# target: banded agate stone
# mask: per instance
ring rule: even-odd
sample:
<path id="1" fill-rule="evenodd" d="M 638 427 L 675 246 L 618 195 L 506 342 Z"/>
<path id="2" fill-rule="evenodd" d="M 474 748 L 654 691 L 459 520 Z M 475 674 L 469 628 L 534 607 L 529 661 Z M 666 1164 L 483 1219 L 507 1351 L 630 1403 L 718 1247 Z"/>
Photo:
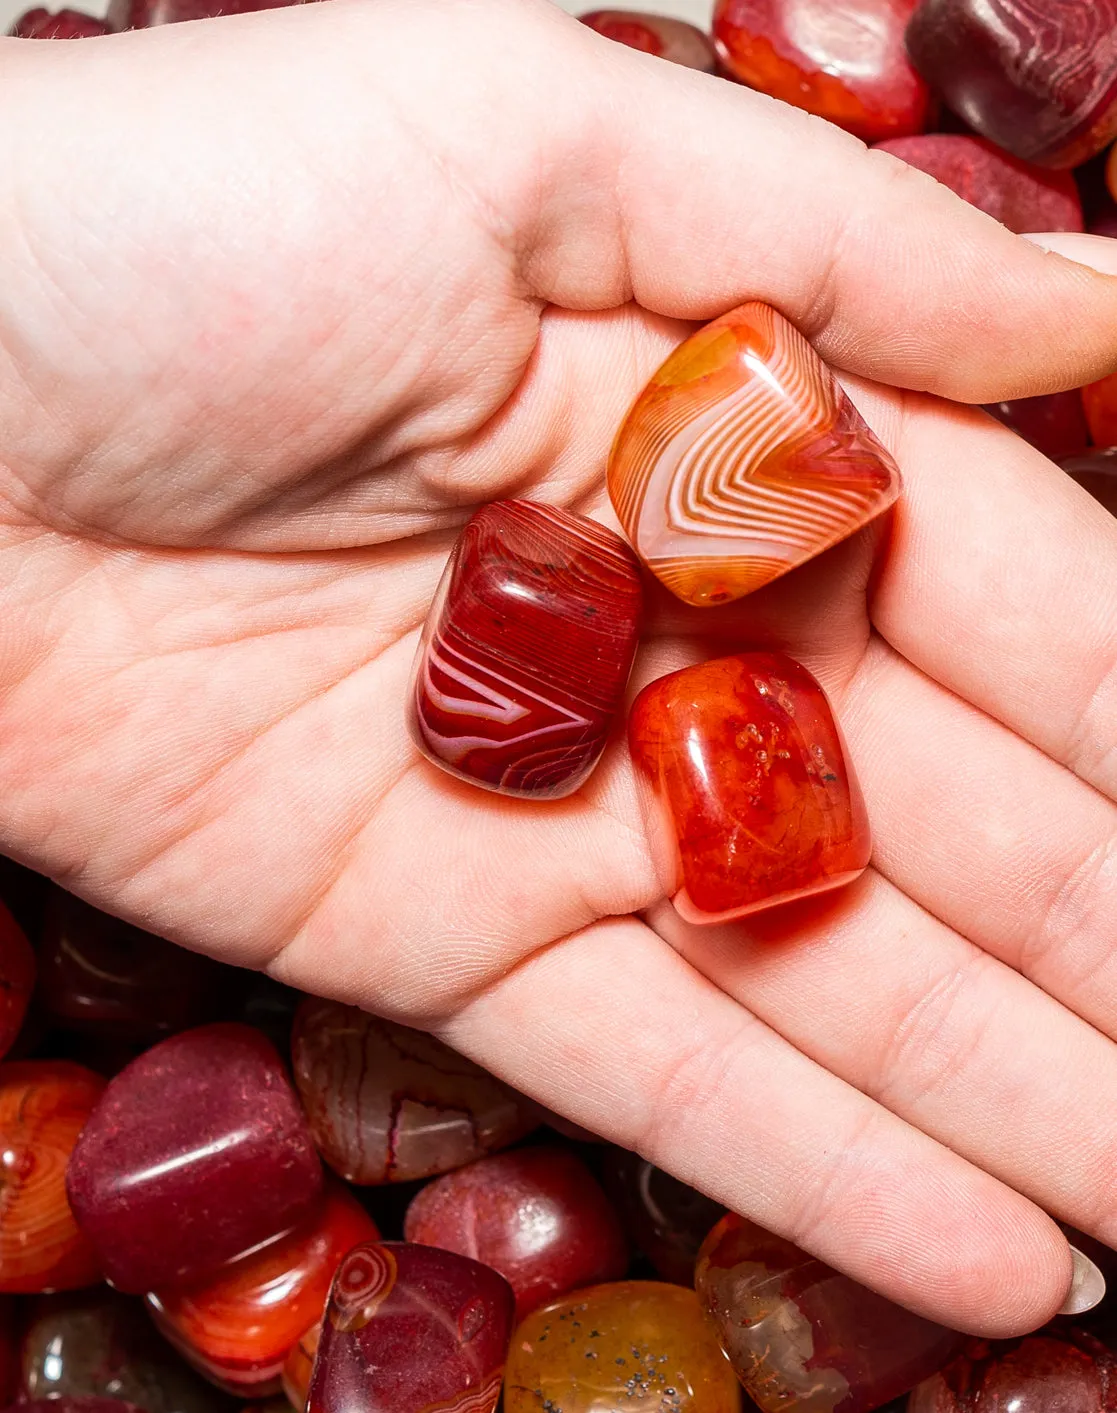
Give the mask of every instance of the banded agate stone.
<path id="1" fill-rule="evenodd" d="M 1078 1329 L 1052 1326 L 1040 1333 L 1020 1340 L 997 1342 L 971 1341 L 963 1355 L 913 1390 L 908 1400 L 907 1413 L 1031 1413 L 1112 1413 L 1117 1407 L 1117 1356 L 1097 1339 Z"/>
<path id="2" fill-rule="evenodd" d="M 649 804 L 653 845 L 666 890 L 680 916 L 691 923 L 717 923 L 843 885 L 858 877 L 869 861 L 871 842 L 865 807 L 838 727 L 821 686 L 801 665 L 779 653 L 752 653 L 705 662 L 653 681 L 636 698 L 629 721 L 631 756 Z"/>
<path id="3" fill-rule="evenodd" d="M 514 1299 L 508 1283 L 492 1269 L 451 1252 L 406 1242 L 358 1245 L 343 1261 L 333 1283 L 310 1384 L 307 1413 L 493 1413 L 500 1393 L 502 1372 L 513 1325 Z"/>
<path id="4" fill-rule="evenodd" d="M 868 141 L 922 132 L 931 117 L 931 99 L 926 83 L 914 69 L 905 50 L 904 31 L 918 0 L 770 0 L 718 0 L 714 11 L 713 30 L 718 54 L 730 75 L 753 88 L 826 119 Z"/>
<path id="5" fill-rule="evenodd" d="M 660 1282 L 626 1281 L 583 1289 L 535 1312 L 517 1328 L 509 1351 L 504 1390 L 503 1413 L 612 1413 L 739 1413 L 740 1395 L 733 1372 L 720 1350 L 693 1290 Z"/>
<path id="6" fill-rule="evenodd" d="M 764 1413 L 868 1413 L 904 1393 L 948 1363 L 963 1348 L 964 1337 L 910 1313 L 743 1218 L 730 1213 L 717 1224 L 702 1247 L 696 1269 L 696 1290 L 746 1391 Z"/>
<path id="7" fill-rule="evenodd" d="M 620 708 L 638 639 L 642 597 L 638 566 L 628 546 L 609 530 L 589 519 L 528 501 L 504 501 L 480 509 L 463 529 L 437 593 L 417 655 L 410 693 L 409 727 L 416 745 L 429 760 L 459 778 L 500 793 L 534 799 L 552 799 L 571 794 L 586 780 L 603 752 Z"/>
<path id="8" fill-rule="evenodd" d="M 691 605 L 723 604 L 757 589 L 852 534 L 892 505 L 900 491 L 900 476 L 895 463 L 802 335 L 772 307 L 751 301 L 696 332 L 671 355 L 637 399 L 617 434 L 608 465 L 608 490 L 618 516 L 640 558 L 673 593 Z"/>
<path id="9" fill-rule="evenodd" d="M 604 36 L 629 47 L 703 72 L 715 72 L 717 65 L 717 58 L 710 40 L 695 26 L 677 18 L 642 12 L 603 9 L 589 12 L 580 16 L 581 22 Z"/>
<path id="10" fill-rule="evenodd" d="M 1066 169 L 1080 164 L 1104 148 L 1117 132 L 1117 0 L 923 0 L 908 27 L 907 46 L 914 63 L 948 105 L 976 131 L 1025 161 Z"/>

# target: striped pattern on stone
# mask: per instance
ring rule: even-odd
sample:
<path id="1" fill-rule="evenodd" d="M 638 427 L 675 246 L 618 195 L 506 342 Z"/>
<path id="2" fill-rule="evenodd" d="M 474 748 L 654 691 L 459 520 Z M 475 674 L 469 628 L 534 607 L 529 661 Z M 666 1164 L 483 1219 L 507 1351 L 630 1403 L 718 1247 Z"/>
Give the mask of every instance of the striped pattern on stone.
<path id="1" fill-rule="evenodd" d="M 688 604 L 707 606 L 728 602 L 753 591 L 846 538 L 888 508 L 900 493 L 899 469 L 802 335 L 772 307 L 751 301 L 698 331 L 671 355 L 639 397 L 618 432 L 608 467 L 608 486 L 613 505 L 639 556 L 669 589 Z"/>

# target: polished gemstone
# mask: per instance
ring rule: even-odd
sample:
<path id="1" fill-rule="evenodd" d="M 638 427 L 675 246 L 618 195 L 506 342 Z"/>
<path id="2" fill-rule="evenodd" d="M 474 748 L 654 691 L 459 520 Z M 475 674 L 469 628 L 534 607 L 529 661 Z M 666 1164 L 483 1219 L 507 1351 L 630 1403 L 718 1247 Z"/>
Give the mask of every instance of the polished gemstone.
<path id="1" fill-rule="evenodd" d="M 320 1324 L 331 1282 L 343 1256 L 355 1245 L 379 1238 L 376 1225 L 352 1195 L 339 1184 L 329 1184 L 323 1206 L 286 1235 L 239 1259 L 205 1281 L 170 1291 L 149 1293 L 146 1301 L 157 1326 L 189 1362 L 220 1387 L 243 1398 L 264 1397 L 280 1390 L 282 1366 L 292 1348 L 311 1325 Z"/>
<path id="2" fill-rule="evenodd" d="M 113 1078 L 75 1147 L 68 1173 L 69 1197 L 82 1228 L 96 1247 L 109 1280 L 122 1290 L 137 1293 L 191 1282 L 209 1274 L 264 1241 L 289 1230 L 317 1205 L 323 1178 L 307 1126 L 276 1050 L 260 1033 L 239 1024 L 218 1024 L 185 1031 L 152 1047 Z"/>
<path id="3" fill-rule="evenodd" d="M 604 36 L 629 47 L 701 71 L 712 72 L 716 69 L 717 59 L 712 44 L 705 34 L 694 25 L 673 17 L 636 11 L 603 9 L 591 11 L 579 17 L 582 22 Z"/>
<path id="4" fill-rule="evenodd" d="M 649 1260 L 663 1279 L 681 1285 L 692 1285 L 697 1254 L 705 1237 L 724 1213 L 724 1208 L 693 1188 L 683 1183 L 637 1154 L 620 1148 L 609 1149 L 605 1157 L 603 1178 L 605 1187 L 617 1210 L 633 1245 Z"/>
<path id="5" fill-rule="evenodd" d="M 1082 393 L 1077 389 L 1064 392 L 1008 401 L 987 405 L 986 410 L 1044 454 L 1054 460 L 1082 451 L 1089 444 L 1089 433 L 1083 408 Z"/>
<path id="6" fill-rule="evenodd" d="M 1112 374 L 1083 388 L 1081 393 L 1085 414 L 1091 437 L 1096 445 L 1103 448 L 1117 446 L 1117 374 Z"/>
<path id="7" fill-rule="evenodd" d="M 0 1059 L 10 1050 L 22 1026 L 36 979 L 36 959 L 28 940 L 7 907 L 0 903 Z"/>
<path id="8" fill-rule="evenodd" d="M 1021 1340 L 993 1343 L 971 1340 L 965 1354 L 917 1387 L 908 1400 L 907 1413 L 1108 1413 L 1117 1406 L 1117 1355 L 1089 1335 L 1076 1329 L 1050 1327 L 1042 1333 Z"/>
<path id="9" fill-rule="evenodd" d="M 1075 456 L 1062 459 L 1059 463 L 1066 472 L 1112 514 L 1117 515 L 1117 447 L 1089 449 Z"/>
<path id="10" fill-rule="evenodd" d="M 286 1398 L 292 1408 L 302 1413 L 306 1406 L 313 1366 L 321 1336 L 322 1321 L 320 1319 L 303 1333 L 288 1353 L 281 1372 L 282 1387 Z"/>
<path id="11" fill-rule="evenodd" d="M 567 796 L 587 779 L 605 748 L 621 705 L 637 642 L 641 612 L 640 572 L 630 549 L 612 532 L 589 519 L 528 501 L 504 501 L 478 510 L 461 533 L 435 598 L 417 654 L 410 692 L 409 726 L 416 744 L 428 759 L 458 777 L 500 793 L 538 799 Z"/>
<path id="12" fill-rule="evenodd" d="M 83 1067 L 66 1061 L 36 1060 L 0 1064 L 0 1292 L 28 1293 L 79 1288 L 100 1281 L 100 1268 L 93 1247 L 79 1229 L 66 1197 L 66 1167 L 77 1139 L 106 1086 L 104 1079 Z"/>
<path id="13" fill-rule="evenodd" d="M 924 131 L 932 114 L 929 89 L 907 58 L 904 31 L 918 0 L 825 0 L 717 0 L 712 27 L 720 58 L 731 75 L 751 87 L 829 120 L 868 141 Z"/>
<path id="14" fill-rule="evenodd" d="M 220 1002 L 240 985 L 237 972 L 107 915 L 56 887 L 47 900 L 39 948 L 40 968 L 40 1000 L 47 1017 L 54 1026 L 136 1042 L 153 1042 L 164 1036 L 214 1018 Z"/>
<path id="15" fill-rule="evenodd" d="M 642 691 L 631 709 L 629 747 L 648 802 L 655 850 L 666 892 L 685 921 L 715 923 L 847 884 L 864 871 L 870 856 L 870 834 L 865 808 L 839 731 L 822 688 L 802 666 L 780 653 L 750 653 L 709 661 L 656 680 Z"/>
<path id="16" fill-rule="evenodd" d="M 345 1258 L 335 1277 L 311 1381 L 307 1413 L 493 1413 L 500 1391 L 502 1370 L 513 1325 L 514 1297 L 506 1281 L 493 1270 L 457 1254 L 419 1245 L 384 1243 L 358 1246 Z"/>
<path id="17" fill-rule="evenodd" d="M 318 1149 L 328 1164 L 345 1179 L 358 1184 L 378 1184 L 418 1179 L 453 1170 L 518 1140 L 537 1123 L 520 1097 L 486 1072 L 430 1036 L 332 1001 L 306 998 L 297 1016 L 292 1041 L 293 1072 Z"/>
<path id="18" fill-rule="evenodd" d="M 635 402 L 616 437 L 608 467 L 608 488 L 614 507 L 637 553 L 662 582 L 685 602 L 701 606 L 724 603 L 755 590 L 852 534 L 892 504 L 901 488 L 898 468 L 798 330 L 771 307 L 752 301 L 697 331 L 670 356 Z"/>
<path id="19" fill-rule="evenodd" d="M 102 1397 L 123 1399 L 153 1413 L 227 1413 L 228 1401 L 184 1364 L 153 1327 L 140 1301 L 102 1288 L 93 1292 L 39 1297 L 26 1312 L 21 1354 L 21 1391 L 23 1398 Z"/>
<path id="20" fill-rule="evenodd" d="M 978 132 L 1023 160 L 1062 169 L 1076 166 L 1104 148 L 1117 132 L 1117 0 L 939 0 L 923 0 L 909 25 L 907 39 L 912 60 L 947 104 Z"/>
<path id="21" fill-rule="evenodd" d="M 938 133 L 887 140 L 877 146 L 937 179 L 970 204 L 982 210 L 1016 233 L 1069 231 L 1080 232 L 1084 229 L 1082 206 L 1076 182 L 1068 172 L 1050 170 L 1022 161 L 985 139 L 967 135 Z"/>
<path id="22" fill-rule="evenodd" d="M 696 1288 L 743 1386 L 764 1413 L 867 1413 L 903 1393 L 947 1364 L 963 1347 L 964 1337 L 912 1314 L 741 1217 L 729 1214 L 714 1228 L 700 1252 L 696 1273 Z"/>
<path id="23" fill-rule="evenodd" d="M 70 9 L 64 9 L 54 12 L 38 7 L 29 10 L 19 17 L 10 31 L 11 36 L 22 38 L 49 39 L 74 39 L 102 35 L 110 32 L 108 25 L 96 17 Z"/>
<path id="24" fill-rule="evenodd" d="M 656 1282 L 631 1281 L 590 1287 L 539 1309 L 517 1328 L 509 1351 L 504 1393 L 503 1413 L 613 1413 L 738 1413 L 741 1397 L 735 1380 L 692 1289 Z"/>
<path id="25" fill-rule="evenodd" d="M 405 1239 L 453 1251 L 491 1266 L 508 1280 L 516 1296 L 516 1315 L 519 1320 L 539 1306 L 578 1287 L 618 1279 L 628 1268 L 628 1249 L 620 1223 L 603 1190 L 583 1162 L 569 1150 L 542 1146 L 491 1156 L 431 1182 L 416 1195 L 406 1214 Z"/>

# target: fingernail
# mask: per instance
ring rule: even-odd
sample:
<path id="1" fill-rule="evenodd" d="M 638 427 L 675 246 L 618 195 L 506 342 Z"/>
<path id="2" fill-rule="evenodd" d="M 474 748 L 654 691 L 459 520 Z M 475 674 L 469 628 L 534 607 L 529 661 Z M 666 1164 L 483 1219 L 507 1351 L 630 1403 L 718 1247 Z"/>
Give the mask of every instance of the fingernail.
<path id="1" fill-rule="evenodd" d="M 1107 237 L 1065 232 L 1061 233 L 1027 233 L 1022 237 L 1046 251 L 1057 254 L 1101 273 L 1109 275 L 1117 274 L 1117 240 Z"/>
<path id="2" fill-rule="evenodd" d="M 1096 1307 L 1106 1295 L 1106 1282 L 1100 1269 L 1087 1257 L 1072 1245 L 1070 1249 L 1073 1261 L 1073 1274 L 1071 1286 L 1066 1299 L 1057 1313 L 1061 1315 L 1080 1315 Z"/>

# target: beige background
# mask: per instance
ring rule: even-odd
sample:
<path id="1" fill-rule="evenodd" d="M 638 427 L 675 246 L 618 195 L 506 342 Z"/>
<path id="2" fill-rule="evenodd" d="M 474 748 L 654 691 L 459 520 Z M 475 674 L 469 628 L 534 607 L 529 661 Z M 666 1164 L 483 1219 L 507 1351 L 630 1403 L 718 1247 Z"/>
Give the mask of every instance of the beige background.
<path id="1" fill-rule="evenodd" d="M 625 4 L 623 0 L 571 0 L 558 0 L 562 7 L 574 13 L 591 8 L 624 8 L 628 9 L 651 8 L 667 14 L 676 14 L 705 28 L 712 8 L 712 0 L 655 0 L 654 5 L 647 2 Z M 64 8 L 68 0 L 0 0 L 0 33 L 4 33 L 18 15 L 33 4 L 40 3 L 51 9 Z M 86 10 L 99 14 L 103 13 L 107 0 L 70 0 L 72 7 Z"/>

